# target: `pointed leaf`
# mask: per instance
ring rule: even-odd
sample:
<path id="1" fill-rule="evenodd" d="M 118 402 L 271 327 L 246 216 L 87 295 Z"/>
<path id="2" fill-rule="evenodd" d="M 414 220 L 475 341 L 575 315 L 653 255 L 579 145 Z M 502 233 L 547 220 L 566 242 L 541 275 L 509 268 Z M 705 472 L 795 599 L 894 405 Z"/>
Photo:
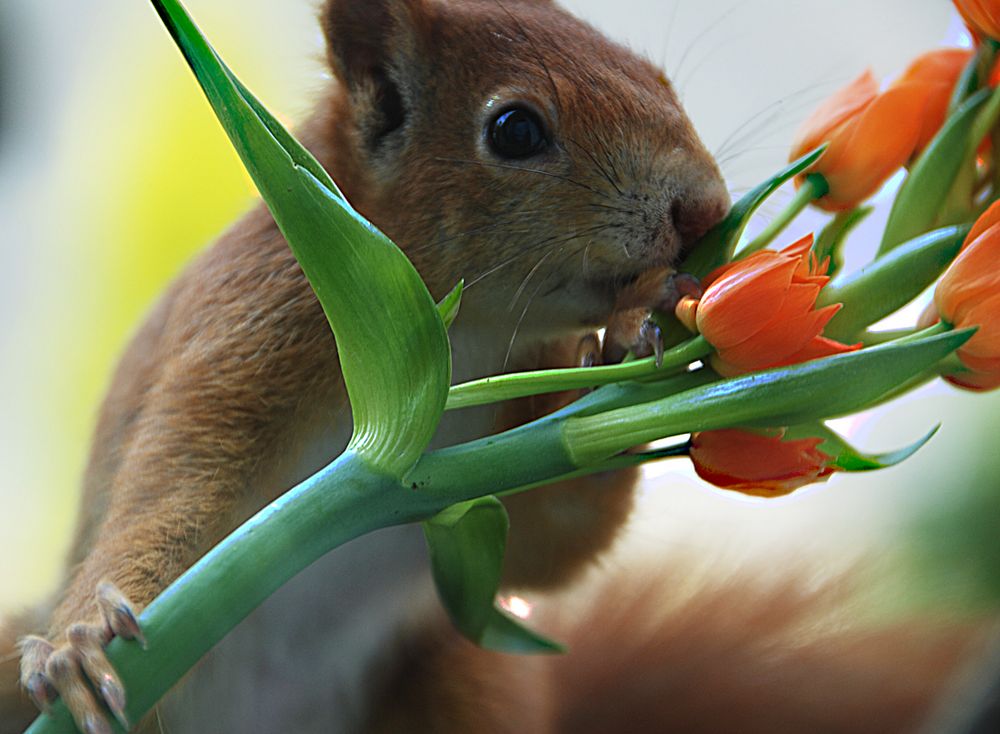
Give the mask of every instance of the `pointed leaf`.
<path id="1" fill-rule="evenodd" d="M 970 96 L 946 122 L 938 134 L 919 157 L 899 190 L 887 222 L 879 252 L 880 257 L 902 244 L 932 229 L 963 166 L 970 148 L 979 142 L 971 140 L 980 110 L 991 99 L 991 91 L 984 89 Z M 994 99 L 1000 102 L 1000 88 L 992 93 Z"/>
<path id="2" fill-rule="evenodd" d="M 844 438 L 821 423 L 813 423 L 789 428 L 786 432 L 786 437 L 792 439 L 811 437 L 823 438 L 823 443 L 817 448 L 834 458 L 834 465 L 843 471 L 852 472 L 868 471 L 892 467 L 909 458 L 925 445 L 939 431 L 940 425 L 936 426 L 923 437 L 912 444 L 896 451 L 878 454 L 870 454 L 862 452 L 849 444 Z"/>
<path id="3" fill-rule="evenodd" d="M 457 629 L 470 640 L 486 648 L 504 652 L 535 653 L 555 652 L 561 650 L 560 646 L 528 630 L 495 607 L 495 598 L 500 584 L 508 527 L 508 516 L 501 502 L 492 496 L 453 505 L 422 525 L 429 549 L 434 579 L 442 602 Z"/>
<path id="4" fill-rule="evenodd" d="M 180 48 L 318 296 L 335 334 L 355 425 L 351 447 L 380 469 L 399 477 L 414 464 L 428 444 L 443 411 L 450 377 L 450 353 L 445 328 L 429 292 L 403 253 L 347 203 L 322 167 L 263 107 L 227 69 L 176 0 L 152 0 Z"/>
<path id="5" fill-rule="evenodd" d="M 809 168 L 825 151 L 825 145 L 797 160 L 743 196 L 731 209 L 727 216 L 705 235 L 696 245 L 689 256 L 679 268 L 680 271 L 690 273 L 698 277 L 703 277 L 719 266 L 731 260 L 739 239 L 756 210 L 772 194 L 786 182 Z"/>
<path id="6" fill-rule="evenodd" d="M 464 280 L 460 280 L 452 290 L 437 305 L 439 314 L 446 329 L 450 328 L 459 312 L 464 289 Z"/>

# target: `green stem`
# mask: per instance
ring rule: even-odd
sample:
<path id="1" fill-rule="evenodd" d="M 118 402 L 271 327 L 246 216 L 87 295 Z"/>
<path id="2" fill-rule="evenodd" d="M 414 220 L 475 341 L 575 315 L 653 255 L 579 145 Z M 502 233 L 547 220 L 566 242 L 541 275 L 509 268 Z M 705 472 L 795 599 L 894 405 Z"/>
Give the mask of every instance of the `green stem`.
<path id="1" fill-rule="evenodd" d="M 532 395 L 607 385 L 611 383 L 669 373 L 672 369 L 685 366 L 710 354 L 713 348 L 700 335 L 665 352 L 660 365 L 651 357 L 625 363 L 593 367 L 544 370 L 494 376 L 453 386 L 448 395 L 446 411 L 508 400 Z"/>
<path id="2" fill-rule="evenodd" d="M 875 346 L 911 336 L 912 336 L 922 331 L 916 327 L 908 328 L 879 331 L 875 331 L 867 330 L 861 335 L 860 340 L 865 347 Z"/>
<path id="3" fill-rule="evenodd" d="M 830 187 L 821 174 L 814 173 L 807 175 L 792 199 L 783 211 L 776 217 L 753 239 L 738 251 L 736 258 L 739 259 L 765 248 L 810 204 L 828 193 Z"/>
<path id="4" fill-rule="evenodd" d="M 281 585 L 333 548 L 376 529 L 430 517 L 444 507 L 444 503 L 414 492 L 402 492 L 397 481 L 372 471 L 368 463 L 357 454 L 348 453 L 265 508 L 207 554 L 162 593 L 139 616 L 148 648 L 116 638 L 107 646 L 108 657 L 128 687 L 127 716 L 136 722 L 214 645 Z M 41 715 L 28 730 L 28 734 L 76 731 L 65 705 L 60 700 L 49 714 Z"/>
<path id="5" fill-rule="evenodd" d="M 659 438 L 734 425 L 787 425 L 853 412 L 936 363 L 970 337 L 968 330 L 902 345 L 889 345 L 717 382 L 709 369 L 658 381 L 606 386 L 548 417 L 504 433 L 424 455 L 402 483 L 375 470 L 366 458 L 351 451 L 268 506 L 216 547 L 150 604 L 139 618 L 149 642 L 147 650 L 117 638 L 106 651 L 129 691 L 128 716 L 137 722 L 192 665 L 279 586 L 327 552 L 356 537 L 379 528 L 427 519 L 458 502 L 556 479 L 590 467 L 609 468 L 620 462 L 639 461 L 656 455 L 614 459 L 621 451 Z M 50 714 L 38 718 L 29 734 L 72 732 L 73 724 L 61 701 Z M 652 401 L 628 405 L 632 399 Z"/>
<path id="6" fill-rule="evenodd" d="M 968 231 L 968 226 L 963 225 L 943 228 L 924 234 L 894 249 L 855 272 L 845 275 L 823 288 L 816 302 L 817 308 L 839 303 L 843 306 L 825 328 L 824 336 L 845 343 L 851 343 L 865 336 L 868 327 L 898 310 L 918 296 L 943 273 L 959 252 L 962 242 Z"/>

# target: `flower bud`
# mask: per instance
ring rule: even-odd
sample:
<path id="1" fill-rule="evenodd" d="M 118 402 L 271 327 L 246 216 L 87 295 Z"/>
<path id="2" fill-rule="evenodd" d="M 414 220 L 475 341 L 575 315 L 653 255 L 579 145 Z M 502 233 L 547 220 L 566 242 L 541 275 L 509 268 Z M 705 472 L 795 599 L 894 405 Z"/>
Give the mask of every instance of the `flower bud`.
<path id="1" fill-rule="evenodd" d="M 826 480 L 837 468 L 833 464 L 833 458 L 818 449 L 823 439 L 815 438 L 783 440 L 783 430 L 769 435 L 735 429 L 699 432 L 692 436 L 690 455 L 698 476 L 717 487 L 756 496 L 773 497 L 785 495 L 805 485 Z"/>
<path id="2" fill-rule="evenodd" d="M 957 356 L 968 371 L 946 376 L 947 380 L 958 386 L 976 390 L 986 390 L 1000 387 L 1000 268 L 996 267 L 1000 259 L 1000 206 L 996 202 L 976 223 L 959 255 L 944 274 L 936 287 L 934 300 L 940 319 L 956 328 L 978 327 L 976 334 L 957 351 Z"/>
<path id="3" fill-rule="evenodd" d="M 712 358 L 712 365 L 720 374 L 727 376 L 787 365 L 855 350 L 861 345 L 848 346 L 821 336 L 824 327 L 840 308 L 838 303 L 814 310 L 819 291 L 830 280 L 825 274 L 828 262 L 818 263 L 811 252 L 812 234 L 778 252 L 765 250 L 719 268 L 707 278 L 705 294 L 696 304 L 687 298 L 678 305 L 678 316 L 683 323 L 694 324 L 697 330 L 718 352 Z"/>
<path id="4" fill-rule="evenodd" d="M 987 37 L 993 39 L 1000 39 L 1000 3 L 996 0 L 954 0 L 954 5 L 972 32 L 979 37 Z"/>
<path id="5" fill-rule="evenodd" d="M 820 106 L 802 126 L 792 147 L 791 161 L 827 142 L 828 148 L 810 172 L 822 174 L 829 186 L 829 193 L 816 202 L 819 207 L 832 211 L 851 209 L 876 192 L 887 179 L 917 156 L 931 141 L 944 124 L 955 85 L 973 52 L 967 49 L 947 48 L 925 53 L 913 61 L 900 77 L 881 93 L 874 77 L 867 71 Z"/>

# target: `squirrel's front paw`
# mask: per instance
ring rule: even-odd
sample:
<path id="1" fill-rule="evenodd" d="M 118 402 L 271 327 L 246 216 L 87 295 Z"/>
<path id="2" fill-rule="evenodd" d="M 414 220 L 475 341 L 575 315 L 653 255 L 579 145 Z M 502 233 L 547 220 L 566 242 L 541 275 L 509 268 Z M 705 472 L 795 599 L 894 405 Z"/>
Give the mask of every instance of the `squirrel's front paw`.
<path id="1" fill-rule="evenodd" d="M 672 313 L 680 299 L 685 296 L 699 297 L 701 293 L 700 283 L 691 275 L 659 269 L 642 275 L 619 295 L 615 309 L 606 326 L 602 358 L 605 364 L 620 363 L 628 353 L 638 358 L 655 355 L 659 365 L 663 354 L 663 337 L 660 329 L 651 317 L 653 312 Z"/>
<path id="2" fill-rule="evenodd" d="M 125 716 L 125 691 L 116 673 L 106 657 L 104 648 L 115 635 L 145 644 L 133 606 L 111 582 L 102 582 L 97 586 L 96 599 L 103 621 L 97 624 L 77 623 L 67 627 L 65 643 L 56 646 L 42 637 L 28 636 L 20 640 L 21 658 L 21 685 L 42 711 L 47 710 L 58 696 L 62 697 L 80 730 L 86 734 L 111 734 L 104 706 L 128 730 L 129 725 Z"/>

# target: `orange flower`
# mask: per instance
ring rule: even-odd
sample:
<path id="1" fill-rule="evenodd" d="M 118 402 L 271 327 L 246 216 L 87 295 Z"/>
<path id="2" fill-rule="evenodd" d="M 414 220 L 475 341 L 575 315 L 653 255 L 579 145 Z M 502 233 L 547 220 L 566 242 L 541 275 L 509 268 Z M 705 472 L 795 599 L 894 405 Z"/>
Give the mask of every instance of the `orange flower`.
<path id="1" fill-rule="evenodd" d="M 995 203 L 978 221 L 959 255 L 939 281 L 935 291 L 935 304 L 941 319 L 958 329 L 976 325 L 979 331 L 957 351 L 957 356 L 969 371 L 945 377 L 954 384 L 973 390 L 986 390 L 1000 387 L 1000 268 L 996 267 L 1000 259 L 1000 207 Z"/>
<path id="2" fill-rule="evenodd" d="M 875 192 L 894 173 L 909 162 L 926 147 L 943 125 L 955 84 L 973 54 L 972 50 L 948 48 L 932 51 L 919 56 L 890 87 L 880 94 L 875 78 L 867 71 L 846 87 L 837 92 L 815 111 L 801 128 L 792 147 L 791 161 L 826 142 L 829 148 L 811 170 L 824 176 L 830 188 L 830 192 L 816 203 L 819 207 L 833 211 L 852 208 Z"/>
<path id="3" fill-rule="evenodd" d="M 954 5 L 971 30 L 980 37 L 984 36 L 994 39 L 1000 39 L 1000 3 L 995 0 L 954 0 Z"/>
<path id="4" fill-rule="evenodd" d="M 926 147 L 944 124 L 954 88 L 963 70 L 973 56 L 973 51 L 969 49 L 947 48 L 931 51 L 916 58 L 904 72 L 902 76 L 894 82 L 893 87 L 915 84 L 922 89 L 926 100 L 922 120 L 922 127 L 915 147 L 914 156 Z"/>
<path id="5" fill-rule="evenodd" d="M 687 297 L 678 305 L 677 314 L 681 321 L 700 333 L 718 352 L 712 359 L 713 367 L 722 375 L 728 376 L 801 362 L 857 349 L 860 345 L 848 346 L 821 336 L 824 327 L 840 308 L 838 303 L 814 311 L 814 306 L 821 289 L 830 280 L 825 274 L 828 262 L 818 263 L 811 252 L 813 237 L 809 235 L 779 252 L 765 250 L 719 268 L 706 279 L 706 290 L 699 302 Z"/>
<path id="6" fill-rule="evenodd" d="M 837 469 L 832 463 L 832 457 L 817 449 L 822 439 L 816 438 L 782 441 L 783 430 L 774 435 L 763 435 L 735 429 L 697 433 L 692 436 L 690 455 L 697 474 L 704 480 L 718 487 L 756 496 L 773 497 L 785 495 L 805 485 L 824 480 Z"/>
<path id="7" fill-rule="evenodd" d="M 790 160 L 796 159 L 825 142 L 830 145 L 810 171 L 823 175 L 829 185 L 829 193 L 816 202 L 819 207 L 831 211 L 850 209 L 876 192 L 887 179 L 910 160 L 923 133 L 923 115 L 927 102 L 927 93 L 922 85 L 911 83 L 891 87 L 880 95 L 874 78 L 869 70 L 829 99 L 804 123 L 793 144 Z"/>

